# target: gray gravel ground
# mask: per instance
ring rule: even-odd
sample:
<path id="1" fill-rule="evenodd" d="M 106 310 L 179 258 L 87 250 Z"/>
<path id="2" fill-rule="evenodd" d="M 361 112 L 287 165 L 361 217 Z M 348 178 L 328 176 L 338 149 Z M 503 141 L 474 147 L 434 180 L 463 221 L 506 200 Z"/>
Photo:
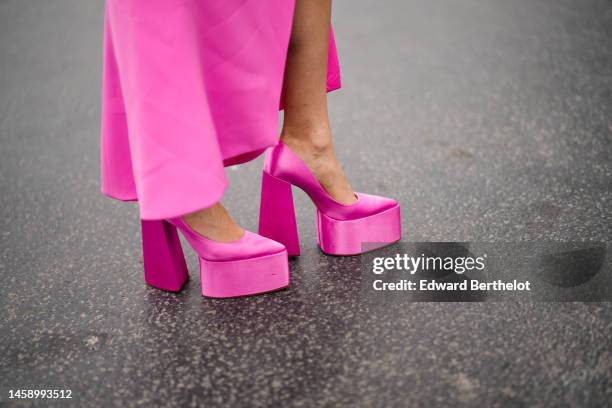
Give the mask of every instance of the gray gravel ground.
<path id="1" fill-rule="evenodd" d="M 54 402 L 56 406 L 319 406 L 342 407 L 463 406 L 605 406 L 612 398 L 612 307 L 610 303 L 379 303 L 364 300 L 358 288 L 361 275 L 359 258 L 326 257 L 316 248 L 313 209 L 302 194 L 297 197 L 303 256 L 292 262 L 292 289 L 249 299 L 217 301 L 200 297 L 196 258 L 188 251 L 192 281 L 176 296 L 143 285 L 137 207 L 105 198 L 99 192 L 98 134 L 99 130 L 102 2 L 67 0 L 1 0 L 0 5 L 0 224 L 2 245 L 0 255 L 0 401 L 6 401 L 8 388 L 70 388 L 74 399 Z M 355 189 L 395 197 L 401 202 L 406 240 L 451 241 L 609 240 L 612 235 L 612 3 L 608 0 L 388 0 L 384 2 L 355 0 L 335 2 L 335 24 L 345 88 L 329 96 L 337 149 Z M 256 230 L 261 160 L 230 170 L 231 186 L 224 202 L 244 227 Z"/>

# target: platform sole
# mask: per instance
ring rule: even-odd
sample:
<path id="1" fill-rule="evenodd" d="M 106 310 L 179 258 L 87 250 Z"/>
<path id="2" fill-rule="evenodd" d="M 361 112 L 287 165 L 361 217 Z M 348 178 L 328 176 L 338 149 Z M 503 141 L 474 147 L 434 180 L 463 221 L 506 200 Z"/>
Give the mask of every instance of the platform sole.
<path id="1" fill-rule="evenodd" d="M 227 261 L 221 262 L 211 261 L 200 258 L 200 272 L 202 292 L 203 296 L 214 298 L 228 298 L 252 295 L 274 291 L 289 286 L 289 271 L 287 250 L 265 256 L 235 261 Z"/>
<path id="2" fill-rule="evenodd" d="M 382 212 L 360 219 L 344 221 L 331 218 L 317 210 L 317 222 L 318 242 L 322 252 L 332 255 L 355 255 L 386 246 L 401 239 L 401 222 L 400 205 L 396 206 Z"/>

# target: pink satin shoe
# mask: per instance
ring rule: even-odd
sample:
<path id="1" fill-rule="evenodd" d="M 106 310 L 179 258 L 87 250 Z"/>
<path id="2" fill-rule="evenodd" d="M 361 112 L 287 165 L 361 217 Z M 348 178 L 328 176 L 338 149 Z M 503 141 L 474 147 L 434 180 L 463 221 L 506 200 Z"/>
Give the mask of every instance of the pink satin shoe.
<path id="1" fill-rule="evenodd" d="M 291 186 L 297 186 L 307 193 L 317 208 L 317 221 L 318 243 L 323 252 L 334 255 L 353 255 L 362 253 L 367 250 L 376 249 L 397 241 L 401 238 L 401 221 L 399 204 L 393 199 L 356 192 L 357 202 L 350 205 L 339 203 L 326 192 L 303 161 L 284 144 L 280 143 L 266 152 L 263 175 L 260 213 L 259 234 L 284 244 L 290 256 L 296 256 L 300 253 L 299 242 L 292 195 Z M 367 248 L 362 247 L 367 242 Z"/>
<path id="2" fill-rule="evenodd" d="M 142 221 L 143 249 L 145 280 L 149 285 L 168 291 L 179 291 L 188 279 L 188 272 L 177 230 L 180 230 L 199 257 L 202 296 L 217 298 L 224 298 L 251 295 L 277 290 L 289 286 L 288 253 L 282 244 L 248 231 L 237 241 L 226 243 L 209 240 L 192 229 L 180 217 L 169 220 Z"/>

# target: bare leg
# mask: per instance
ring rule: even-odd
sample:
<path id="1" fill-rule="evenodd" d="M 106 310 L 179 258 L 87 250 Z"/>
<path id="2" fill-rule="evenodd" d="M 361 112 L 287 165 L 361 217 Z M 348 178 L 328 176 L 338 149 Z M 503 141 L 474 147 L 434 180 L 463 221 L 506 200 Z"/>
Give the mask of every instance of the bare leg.
<path id="1" fill-rule="evenodd" d="M 327 108 L 326 82 L 331 8 L 331 0 L 297 0 L 284 81 L 285 112 L 281 138 L 309 167 L 328 193 L 338 201 L 347 204 L 357 201 L 354 194 L 335 156 Z M 184 216 L 185 221 L 203 236 L 216 241 L 227 242 L 239 239 L 245 233 L 233 220 L 221 204 L 216 204 L 209 208 Z"/>
<path id="2" fill-rule="evenodd" d="M 328 116 L 326 86 L 327 66 L 331 12 L 331 0 L 296 0 L 292 34 L 288 53 L 283 90 L 285 99 L 284 120 L 281 136 L 282 141 L 288 146 L 304 161 L 327 192 L 338 201 L 347 204 L 355 202 L 356 198 L 335 155 L 332 139 L 332 135 Z"/>

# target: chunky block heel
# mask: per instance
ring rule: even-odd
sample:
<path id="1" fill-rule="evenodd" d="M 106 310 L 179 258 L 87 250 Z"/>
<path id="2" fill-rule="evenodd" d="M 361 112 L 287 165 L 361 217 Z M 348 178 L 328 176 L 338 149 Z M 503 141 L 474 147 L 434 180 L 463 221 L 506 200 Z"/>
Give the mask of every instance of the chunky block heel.
<path id="1" fill-rule="evenodd" d="M 178 234 L 175 226 L 163 220 L 141 220 L 142 234 L 143 255 L 144 267 L 144 275 L 146 283 L 150 285 L 163 290 L 175 292 L 180 291 L 183 286 L 188 280 L 188 271 Z"/>
<path id="2" fill-rule="evenodd" d="M 300 246 L 294 207 L 291 184 L 288 183 L 271 175 L 264 171 L 262 178 L 261 203 L 260 205 L 259 234 L 266 237 L 283 244 L 286 248 L 289 256 L 299 256 L 300 252 Z"/>
<path id="3" fill-rule="evenodd" d="M 299 253 L 299 244 L 291 191 L 291 185 L 296 186 L 306 192 L 317 208 L 317 242 L 323 252 L 334 255 L 355 255 L 393 243 L 401 239 L 401 226 L 400 207 L 397 201 L 389 198 L 361 193 L 355 193 L 357 201 L 349 205 L 338 202 L 326 192 L 303 161 L 280 141 L 276 146 L 267 151 L 264 162 L 259 230 L 260 234 L 283 243 L 292 255 Z"/>
<path id="4" fill-rule="evenodd" d="M 188 272 L 177 229 L 181 230 L 190 245 L 198 255 L 200 264 L 201 290 L 204 296 L 216 298 L 238 297 L 274 291 L 289 286 L 289 273 L 287 252 L 282 244 L 247 231 L 239 240 L 232 242 L 219 242 L 210 240 L 202 236 L 192 229 L 180 218 L 170 220 L 148 221 L 142 220 L 142 231 L 145 280 L 147 284 L 163 290 L 175 292 L 180 291 L 188 278 Z"/>

